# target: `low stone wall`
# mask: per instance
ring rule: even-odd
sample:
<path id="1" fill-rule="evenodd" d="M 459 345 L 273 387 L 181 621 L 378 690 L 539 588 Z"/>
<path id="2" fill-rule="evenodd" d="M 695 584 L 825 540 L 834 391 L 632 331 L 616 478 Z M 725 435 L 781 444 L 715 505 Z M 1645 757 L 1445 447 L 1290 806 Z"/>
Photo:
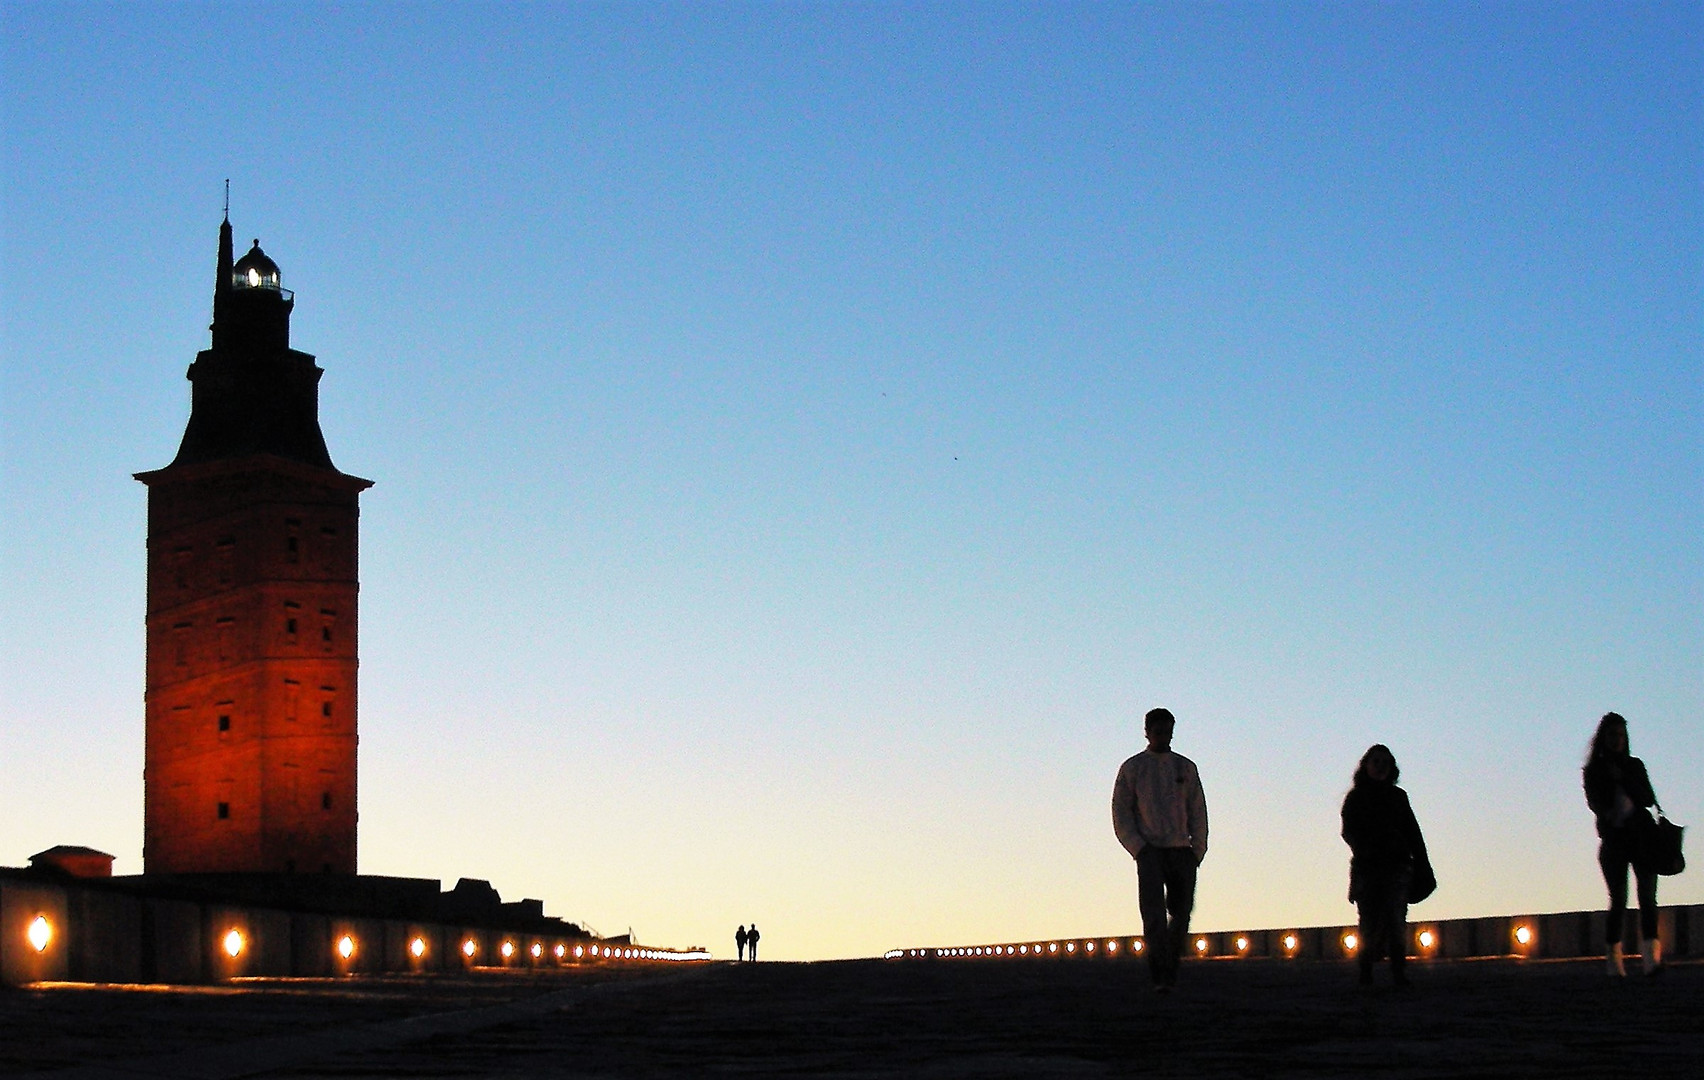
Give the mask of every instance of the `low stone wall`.
<path id="1" fill-rule="evenodd" d="M 1604 911 L 1596 910 L 1409 922 L 1409 955 L 1418 959 L 1525 958 L 1571 958 L 1603 956 Z M 1354 958 L 1360 945 L 1355 925 L 1193 933 L 1190 946 L 1197 958 L 1220 960 L 1263 957 L 1302 960 L 1345 960 Z M 887 951 L 886 959 L 926 961 L 1049 960 L 1141 960 L 1146 945 L 1140 935 L 1028 940 L 967 945 L 912 947 Z M 1704 953 L 1704 905 L 1661 907 L 1659 911 L 1659 932 L 1666 958 L 1688 958 Z M 1640 954 L 1637 911 L 1629 911 L 1624 928 L 1623 945 L 1628 956 Z"/>
<path id="2" fill-rule="evenodd" d="M 228 903 L 159 898 L 90 885 L 0 877 L 0 985 L 17 985 L 41 981 L 198 983 L 252 976 L 331 976 L 361 973 L 454 971 L 486 967 L 532 969 L 591 963 L 635 963 L 710 959 L 703 951 L 647 948 L 586 937 L 542 934 L 522 928 L 480 927 L 299 912 Z"/>

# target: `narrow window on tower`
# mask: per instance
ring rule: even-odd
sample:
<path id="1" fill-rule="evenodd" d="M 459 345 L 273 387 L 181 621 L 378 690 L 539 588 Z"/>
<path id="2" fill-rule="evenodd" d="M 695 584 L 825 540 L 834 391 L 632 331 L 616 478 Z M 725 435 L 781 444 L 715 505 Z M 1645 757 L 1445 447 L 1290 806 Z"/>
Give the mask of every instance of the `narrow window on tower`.
<path id="1" fill-rule="evenodd" d="M 230 806 L 228 802 L 217 802 L 217 818 L 220 820 L 227 820 L 230 815 Z"/>
<path id="2" fill-rule="evenodd" d="M 217 723 L 219 733 L 226 733 L 230 731 L 231 727 L 231 718 L 229 713 L 219 713 Z"/>
<path id="3" fill-rule="evenodd" d="M 329 811 L 332 807 L 332 797 L 330 791 L 322 792 L 321 805 L 322 809 Z"/>
<path id="4" fill-rule="evenodd" d="M 286 519 L 285 553 L 287 562 L 292 563 L 298 562 L 300 558 L 300 538 L 299 534 L 301 523 L 299 519 Z"/>
<path id="5" fill-rule="evenodd" d="M 329 609 L 321 609 L 322 624 L 320 636 L 323 650 L 330 652 L 333 640 L 333 627 L 336 617 L 336 611 Z"/>
<path id="6" fill-rule="evenodd" d="M 298 715 L 298 711 L 300 691 L 300 684 L 293 680 L 285 680 L 284 705 L 284 719 L 288 722 L 296 722 Z"/>
<path id="7" fill-rule="evenodd" d="M 334 713 L 333 702 L 329 695 L 335 694 L 335 687 L 329 686 L 322 686 L 321 691 L 328 696 L 321 704 L 321 714 L 326 726 L 332 726 Z"/>
<path id="8" fill-rule="evenodd" d="M 234 553 L 235 541 L 234 537 L 223 537 L 216 542 L 216 558 L 218 581 L 220 585 L 228 585 L 232 582 L 233 576 Z"/>
<path id="9" fill-rule="evenodd" d="M 299 603 L 287 600 L 284 604 L 285 611 L 284 630 L 288 644 L 296 644 L 298 640 L 298 633 Z"/>
<path id="10" fill-rule="evenodd" d="M 224 662 L 229 661 L 233 654 L 233 647 L 234 619 L 228 615 L 216 619 L 216 636 L 219 661 Z"/>
<path id="11" fill-rule="evenodd" d="M 175 751 L 186 749 L 197 733 L 192 730 L 193 714 L 192 706 L 186 704 L 178 704 L 171 707 L 171 725 L 165 734 L 170 748 Z"/>

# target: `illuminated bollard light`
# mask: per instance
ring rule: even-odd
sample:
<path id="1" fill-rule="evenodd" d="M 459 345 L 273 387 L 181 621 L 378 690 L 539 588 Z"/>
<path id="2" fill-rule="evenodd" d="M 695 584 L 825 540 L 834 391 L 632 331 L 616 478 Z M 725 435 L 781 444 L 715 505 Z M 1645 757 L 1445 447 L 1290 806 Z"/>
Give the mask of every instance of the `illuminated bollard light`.
<path id="1" fill-rule="evenodd" d="M 535 961 L 540 959 L 543 953 L 543 949 L 541 944 L 535 942 L 530 949 L 530 954 Z"/>
<path id="2" fill-rule="evenodd" d="M 514 955 L 516 950 L 513 942 L 505 940 L 500 947 L 500 953 L 504 960 L 510 960 Z"/>
<path id="3" fill-rule="evenodd" d="M 1346 932 L 1341 939 L 1341 943 L 1345 952 L 1349 954 L 1353 954 L 1357 951 L 1359 944 L 1358 936 L 1353 932 Z"/>
<path id="4" fill-rule="evenodd" d="M 1250 946 L 1249 938 L 1239 935 L 1234 942 L 1235 951 L 1239 954 L 1247 954 Z"/>
<path id="5" fill-rule="evenodd" d="M 339 938 L 336 944 L 336 950 L 339 956 L 346 961 L 352 958 L 356 950 L 356 941 L 351 935 L 345 934 Z"/>
<path id="6" fill-rule="evenodd" d="M 1204 937 L 1198 937 L 1194 944 L 1195 950 L 1199 956 L 1206 956 L 1209 946 L 1208 940 Z"/>
<path id="7" fill-rule="evenodd" d="M 426 951 L 426 943 L 423 937 L 417 936 L 411 940 L 409 947 L 409 952 L 412 957 L 417 960 L 422 958 Z"/>
<path id="8" fill-rule="evenodd" d="M 26 931 L 26 939 L 34 950 L 39 953 L 45 952 L 53 937 L 53 926 L 44 915 L 38 915 L 29 925 Z"/>
<path id="9" fill-rule="evenodd" d="M 477 951 L 477 944 L 473 938 L 465 939 L 462 945 L 462 951 L 465 957 L 471 960 L 475 955 Z"/>
<path id="10" fill-rule="evenodd" d="M 1294 956 L 1298 950 L 1300 945 L 1300 938 L 1296 933 L 1292 932 L 1284 935 L 1281 942 L 1284 951 L 1287 956 Z"/>
<path id="11" fill-rule="evenodd" d="M 1143 940 L 1139 939 L 1132 939 L 1130 947 L 1133 952 L 1139 954 L 1144 950 L 1145 944 Z"/>
<path id="12" fill-rule="evenodd" d="M 232 959 L 239 957 L 243 951 L 246 943 L 244 937 L 240 931 L 233 928 L 224 937 L 222 942 L 225 953 Z"/>
<path id="13" fill-rule="evenodd" d="M 561 961 L 566 958 L 567 948 L 565 944 L 559 943 L 554 948 L 553 953 L 557 960 Z"/>

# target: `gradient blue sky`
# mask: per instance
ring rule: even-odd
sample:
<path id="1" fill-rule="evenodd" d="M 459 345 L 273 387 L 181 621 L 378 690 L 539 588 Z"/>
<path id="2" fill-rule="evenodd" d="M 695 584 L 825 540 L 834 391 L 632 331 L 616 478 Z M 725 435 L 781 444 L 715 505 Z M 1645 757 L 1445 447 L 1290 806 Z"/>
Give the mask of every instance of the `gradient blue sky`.
<path id="1" fill-rule="evenodd" d="M 1108 824 L 1110 783 L 1154 704 L 1178 713 L 1177 747 L 1200 764 L 1214 821 L 1196 925 L 1218 929 L 1349 921 L 1337 810 L 1359 752 L 1376 740 L 1395 749 L 1442 879 L 1425 917 L 1597 907 L 1603 896 L 1577 770 L 1597 715 L 1621 710 L 1673 816 L 1704 825 L 1704 14 L 1700 5 L 976 5 L 30 4 L 0 6 L 0 606 L 0 864 L 60 842 L 94 844 L 140 871 L 145 492 L 129 475 L 170 461 L 188 413 L 187 364 L 205 343 L 223 179 L 238 238 L 259 237 L 297 294 L 293 343 L 320 358 L 323 427 L 337 465 L 378 482 L 363 500 L 360 862 L 366 873 L 482 878 L 603 931 L 730 953 L 733 926 L 756 919 L 776 959 L 870 955 L 897 946 L 1135 931 L 1134 875 Z M 1704 903 L 1698 869 L 1663 883 L 1664 901 Z"/>

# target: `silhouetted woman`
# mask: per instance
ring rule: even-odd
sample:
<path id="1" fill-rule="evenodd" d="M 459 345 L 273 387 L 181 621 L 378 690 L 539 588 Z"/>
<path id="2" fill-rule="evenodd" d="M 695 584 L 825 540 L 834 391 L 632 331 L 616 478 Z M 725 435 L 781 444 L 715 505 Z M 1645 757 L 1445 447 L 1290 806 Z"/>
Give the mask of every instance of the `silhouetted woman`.
<path id="1" fill-rule="evenodd" d="M 1640 915 L 1643 969 L 1647 975 L 1660 971 L 1662 946 L 1658 937 L 1656 874 L 1641 858 L 1641 849 L 1655 830 L 1655 823 L 1646 809 L 1657 802 L 1642 760 L 1630 755 L 1626 720 L 1615 712 L 1605 713 L 1597 728 L 1582 775 L 1588 805 L 1595 814 L 1600 844 L 1598 860 L 1610 895 L 1605 934 L 1607 965 L 1611 976 L 1625 976 L 1622 941 L 1625 922 L 1628 868 L 1633 867 Z"/>
<path id="2" fill-rule="evenodd" d="M 1377 743 L 1364 753 L 1342 807 L 1342 836 L 1352 850 L 1349 899 L 1358 906 L 1360 942 L 1358 952 L 1361 984 L 1371 984 L 1375 962 L 1387 953 L 1395 985 L 1406 986 L 1407 909 L 1413 885 L 1424 882 L 1422 892 L 1428 895 L 1435 884 L 1423 838 L 1406 793 L 1395 785 L 1400 771 L 1389 748 Z"/>

